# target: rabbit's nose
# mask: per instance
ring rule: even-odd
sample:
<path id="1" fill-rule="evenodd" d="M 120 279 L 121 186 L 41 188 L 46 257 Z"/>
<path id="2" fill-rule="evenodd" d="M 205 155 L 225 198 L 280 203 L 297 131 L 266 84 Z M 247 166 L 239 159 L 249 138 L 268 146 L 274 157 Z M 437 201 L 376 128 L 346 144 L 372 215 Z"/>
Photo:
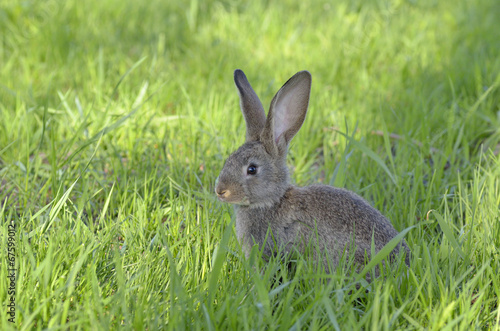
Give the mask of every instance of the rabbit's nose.
<path id="1" fill-rule="evenodd" d="M 221 188 L 217 188 L 216 191 L 217 196 L 221 199 L 227 198 L 230 194 L 230 191 L 227 189 Z"/>
<path id="2" fill-rule="evenodd" d="M 225 185 L 221 185 L 220 183 L 217 183 L 217 185 L 215 189 L 215 193 L 216 193 L 219 199 L 223 200 L 227 198 L 231 193 L 229 189 L 227 189 Z"/>

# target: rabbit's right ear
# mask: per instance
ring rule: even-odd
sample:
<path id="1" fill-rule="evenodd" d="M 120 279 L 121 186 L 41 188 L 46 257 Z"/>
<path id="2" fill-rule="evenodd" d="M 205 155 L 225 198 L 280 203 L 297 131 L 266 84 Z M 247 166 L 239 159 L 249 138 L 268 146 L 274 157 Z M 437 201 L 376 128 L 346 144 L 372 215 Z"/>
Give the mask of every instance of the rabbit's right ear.
<path id="1" fill-rule="evenodd" d="M 240 96 L 240 106 L 245 119 L 247 129 L 246 138 L 246 142 L 259 140 L 260 134 L 265 126 L 266 118 L 264 109 L 260 100 L 251 86 L 242 70 L 238 69 L 234 71 L 234 80 Z"/>
<path id="2" fill-rule="evenodd" d="M 291 140 L 299 130 L 303 123 L 306 115 L 309 101 L 312 80 L 311 75 L 308 71 L 301 71 L 296 74 L 287 81 L 276 94 L 272 101 L 265 126 L 261 136 L 261 140 L 268 151 L 272 154 L 277 152 L 281 156 L 286 156 L 286 151 Z"/>

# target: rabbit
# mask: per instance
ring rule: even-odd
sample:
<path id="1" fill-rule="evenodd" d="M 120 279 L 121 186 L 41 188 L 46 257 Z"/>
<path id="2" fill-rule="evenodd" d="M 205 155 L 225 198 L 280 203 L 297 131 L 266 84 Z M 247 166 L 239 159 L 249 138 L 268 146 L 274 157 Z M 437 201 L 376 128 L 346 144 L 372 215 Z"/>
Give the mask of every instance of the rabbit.
<path id="1" fill-rule="evenodd" d="M 309 101 L 312 79 L 309 71 L 300 71 L 288 80 L 272 99 L 267 118 L 261 102 L 251 86 L 242 70 L 237 69 L 234 73 L 234 79 L 240 98 L 240 105 L 246 124 L 246 142 L 228 157 L 216 181 L 215 193 L 220 201 L 233 204 L 235 208 L 235 224 L 237 237 L 247 258 L 254 243 L 262 247 L 264 256 L 271 256 L 278 245 L 287 253 L 295 249 L 301 251 L 310 240 L 319 240 L 320 247 L 324 247 L 333 267 L 337 266 L 343 253 L 349 255 L 351 244 L 355 243 L 354 262 L 357 266 L 363 266 L 370 257 L 373 238 L 376 253 L 398 233 L 389 220 L 358 195 L 345 189 L 324 185 L 315 185 L 300 187 L 291 184 L 286 160 L 289 144 L 301 127 L 305 119 Z M 409 267 L 409 248 L 403 239 L 390 254 L 392 259 L 403 246 L 406 251 L 405 262 Z M 269 228 L 272 235 L 268 235 Z"/>

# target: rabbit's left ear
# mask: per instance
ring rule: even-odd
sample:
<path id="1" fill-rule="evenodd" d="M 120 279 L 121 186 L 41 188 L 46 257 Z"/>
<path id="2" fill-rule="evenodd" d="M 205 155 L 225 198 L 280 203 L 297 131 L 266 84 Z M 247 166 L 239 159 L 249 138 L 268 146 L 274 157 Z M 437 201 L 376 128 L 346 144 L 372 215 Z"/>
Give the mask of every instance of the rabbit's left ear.
<path id="1" fill-rule="evenodd" d="M 311 75 L 308 71 L 301 71 L 296 74 L 285 83 L 273 98 L 267 118 L 265 127 L 262 133 L 262 140 L 268 150 L 274 151 L 280 154 L 285 154 L 290 142 L 299 130 L 303 123 L 306 115 L 309 101 L 312 80 Z"/>
<path id="2" fill-rule="evenodd" d="M 246 138 L 246 142 L 258 140 L 266 122 L 265 112 L 260 100 L 248 81 L 243 71 L 237 68 L 234 73 L 234 80 L 240 96 L 240 106 L 245 119 L 247 129 Z"/>

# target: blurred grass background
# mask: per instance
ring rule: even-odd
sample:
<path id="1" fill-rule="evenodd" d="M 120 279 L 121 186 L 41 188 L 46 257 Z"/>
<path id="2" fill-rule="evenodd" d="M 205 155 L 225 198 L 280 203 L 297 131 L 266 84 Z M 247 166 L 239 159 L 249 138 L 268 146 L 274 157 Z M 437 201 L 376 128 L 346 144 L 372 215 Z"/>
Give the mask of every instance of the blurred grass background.
<path id="1" fill-rule="evenodd" d="M 15 222 L 18 228 L 16 325 L 1 317 L 2 329 L 90 328 L 167 329 L 280 329 L 381 328 L 385 329 L 500 328 L 499 288 L 500 124 L 500 6 L 496 0 L 448 1 L 194 1 L 1 1 L 0 8 L 0 215 L 3 223 Z M 416 225 L 406 238 L 414 254 L 409 279 L 401 280 L 404 270 L 400 268 L 369 285 L 368 291 L 354 291 L 346 270 L 340 269 L 328 285 L 317 280 L 324 276 L 302 259 L 295 274 L 281 268 L 282 261 L 245 261 L 232 231 L 231 208 L 215 201 L 212 186 L 228 154 L 243 142 L 245 128 L 231 74 L 235 68 L 243 69 L 266 107 L 277 90 L 293 73 L 307 68 L 314 76 L 310 110 L 304 126 L 292 143 L 289 158 L 295 182 L 300 185 L 321 182 L 346 187 L 362 195 L 391 219 L 398 231 Z M 0 281 L 0 301 L 7 303 L 6 283 Z M 0 269 L 0 280 L 7 276 L 6 268 Z M 7 226 L 3 226 L 1 239 L 6 240 Z M 261 264 L 260 274 L 252 265 Z"/>

